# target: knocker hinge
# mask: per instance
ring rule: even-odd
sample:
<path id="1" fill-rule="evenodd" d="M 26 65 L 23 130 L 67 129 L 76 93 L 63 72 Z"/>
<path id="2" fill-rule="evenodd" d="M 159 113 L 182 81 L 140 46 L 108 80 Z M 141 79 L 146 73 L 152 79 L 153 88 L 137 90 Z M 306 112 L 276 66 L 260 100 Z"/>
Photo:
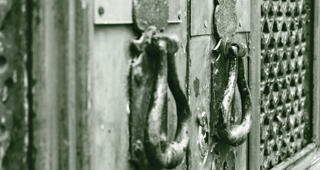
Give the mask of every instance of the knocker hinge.
<path id="1" fill-rule="evenodd" d="M 248 51 L 248 48 L 246 44 L 242 43 L 234 43 L 229 39 L 225 39 L 227 40 L 220 39 L 216 46 L 214 47 L 213 52 L 215 54 L 219 55 L 223 55 L 227 59 L 236 58 L 236 57 L 240 58 L 245 57 Z"/>

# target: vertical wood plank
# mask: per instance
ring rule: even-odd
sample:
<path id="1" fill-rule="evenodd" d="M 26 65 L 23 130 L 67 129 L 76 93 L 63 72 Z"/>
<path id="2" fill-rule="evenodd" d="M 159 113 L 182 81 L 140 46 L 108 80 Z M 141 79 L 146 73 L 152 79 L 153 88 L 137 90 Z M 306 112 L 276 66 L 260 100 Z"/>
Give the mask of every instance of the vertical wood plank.
<path id="1" fill-rule="evenodd" d="M 67 88 L 67 102 L 68 104 L 66 110 L 68 114 L 68 128 L 67 126 L 69 137 L 69 147 L 68 152 L 69 156 L 68 163 L 68 170 L 77 170 L 76 163 L 76 135 L 77 131 L 76 126 L 76 92 L 77 88 L 76 85 L 76 81 L 74 81 L 76 78 L 76 37 L 75 39 L 76 33 L 75 35 L 76 29 L 76 15 L 75 8 L 76 8 L 74 0 L 68 0 L 68 40 L 67 44 L 68 50 L 68 56 L 66 62 L 66 71 L 67 80 L 66 90 Z"/>
<path id="2" fill-rule="evenodd" d="M 320 85 L 319 87 L 320 81 L 320 68 L 319 70 L 320 63 L 320 49 L 318 46 L 320 43 L 320 2 L 318 1 L 313 1 L 314 14 L 313 21 L 313 72 L 313 117 L 312 115 L 313 121 L 313 141 L 317 143 L 318 147 L 320 143 L 320 114 L 319 116 L 320 110 Z"/>
<path id="3" fill-rule="evenodd" d="M 88 105 L 89 96 L 88 87 L 88 80 L 89 74 L 88 70 L 89 64 L 89 59 L 92 55 L 92 50 L 94 45 L 93 40 L 94 31 L 93 20 L 93 14 L 92 10 L 93 6 L 93 2 L 90 0 L 82 0 L 80 1 L 75 1 L 74 17 L 76 22 L 73 26 L 73 28 L 75 31 L 74 41 L 76 58 L 73 60 L 75 63 L 76 76 L 75 78 L 76 83 L 73 84 L 75 89 L 75 101 L 76 131 L 76 152 L 73 151 L 73 153 L 76 158 L 74 158 L 76 162 L 72 163 L 76 170 L 89 170 L 91 165 L 90 158 L 91 157 L 90 150 L 89 118 Z"/>
<path id="4" fill-rule="evenodd" d="M 33 132 L 32 136 L 34 149 L 34 169 L 45 170 L 66 169 L 70 170 L 81 169 L 89 169 L 90 162 L 88 160 L 88 145 L 87 102 L 87 68 L 88 64 L 87 59 L 91 50 L 89 46 L 90 29 L 93 25 L 90 19 L 90 1 L 42 1 L 34 0 L 33 5 L 32 34 L 32 48 L 31 57 L 32 61 L 31 65 L 32 73 L 30 79 L 32 83 L 32 109 L 34 116 L 29 119 L 33 124 Z"/>
<path id="5" fill-rule="evenodd" d="M 92 57 L 89 60 L 90 64 L 89 71 L 90 87 L 89 91 L 90 95 L 89 107 L 90 117 L 90 139 L 91 147 L 90 151 L 91 155 L 91 165 L 90 169 L 100 170 L 105 169 L 109 170 L 120 169 L 126 170 L 129 169 L 129 153 L 128 118 L 127 85 L 126 83 L 130 59 L 129 50 L 129 43 L 134 38 L 132 28 L 128 26 L 121 25 L 117 26 L 111 26 L 96 26 L 94 30 L 94 48 Z"/>
<path id="6" fill-rule="evenodd" d="M 68 168 L 68 164 L 64 163 L 68 160 L 68 150 L 65 144 L 59 143 L 63 141 L 67 143 L 68 128 L 66 128 L 68 120 L 68 116 L 61 102 L 65 103 L 65 96 L 61 96 L 62 90 L 66 89 L 65 83 L 60 83 L 66 81 L 64 76 L 65 70 L 64 63 L 61 57 L 65 57 L 67 52 L 65 49 L 67 39 L 66 38 L 68 34 L 61 31 L 66 31 L 66 20 L 61 16 L 57 16 L 55 8 L 59 7 L 55 1 L 48 1 L 44 2 L 38 1 L 38 8 L 42 11 L 36 16 L 38 21 L 34 27 L 36 29 L 42 29 L 38 32 L 34 32 L 34 60 L 33 58 L 34 68 L 33 73 L 37 82 L 34 88 L 34 111 L 35 117 L 33 121 L 34 125 L 34 144 L 37 151 L 35 163 L 35 168 L 48 170 L 51 169 L 58 169 L 61 164 Z M 65 14 L 67 5 L 65 1 L 61 9 L 61 14 Z M 59 158 L 59 152 L 63 152 L 66 153 Z M 60 161 L 61 157 L 64 162 Z M 62 121 L 58 121 L 60 117 Z"/>
<path id="7" fill-rule="evenodd" d="M 210 136 L 209 127 L 211 124 L 209 120 L 210 114 L 210 103 L 211 71 L 211 65 L 212 55 L 213 41 L 211 36 L 200 36 L 198 37 L 192 37 L 190 44 L 190 60 L 191 64 L 190 71 L 190 108 L 192 113 L 190 133 L 190 144 L 189 144 L 191 152 L 189 156 L 190 161 L 189 168 L 191 170 L 196 170 L 207 169 L 211 167 L 211 159 L 206 160 L 208 156 L 210 159 L 212 154 L 210 151 L 209 141 Z M 201 126 L 197 116 L 201 116 L 201 118 L 205 124 Z M 205 122 L 206 118 L 207 122 Z"/>
<path id="8" fill-rule="evenodd" d="M 250 43 L 249 74 L 249 86 L 251 91 L 252 99 L 252 114 L 253 112 L 252 119 L 252 123 L 251 130 L 249 136 L 249 167 L 250 170 L 255 170 L 260 169 L 260 81 L 261 63 L 260 65 L 261 60 L 260 31 L 260 24 L 261 6 L 260 1 L 251 1 L 251 24 Z"/>
<path id="9" fill-rule="evenodd" d="M 214 2 L 211 0 L 192 0 L 191 2 L 190 0 L 191 6 L 191 36 L 202 35 L 209 35 L 213 34 L 213 20 L 214 6 Z"/>
<path id="10" fill-rule="evenodd" d="M 32 50 L 32 73 L 34 81 L 37 80 L 37 83 L 33 87 L 33 95 L 32 93 L 33 98 L 32 113 L 35 117 L 31 117 L 33 126 L 33 150 L 38 152 L 34 155 L 34 168 L 37 169 L 49 170 L 49 163 L 47 157 L 48 157 L 47 153 L 48 149 L 47 144 L 48 143 L 47 138 L 47 133 L 48 128 L 46 127 L 47 123 L 45 112 L 43 114 L 37 114 L 38 110 L 41 113 L 40 106 L 44 103 L 38 103 L 37 100 L 42 101 L 44 97 L 40 95 L 44 92 L 44 81 L 39 78 L 44 76 L 42 71 L 37 70 L 44 70 L 44 65 L 41 64 L 44 63 L 44 58 L 39 56 L 44 56 L 44 51 L 41 50 L 44 48 L 44 38 L 37 38 L 40 37 L 44 37 L 44 30 L 43 26 L 41 26 L 40 22 L 43 22 L 43 17 L 44 10 L 41 1 L 35 0 L 33 7 L 32 32 L 32 40 L 33 38 L 32 45 L 33 43 Z M 34 68 L 38 68 L 35 72 Z"/>

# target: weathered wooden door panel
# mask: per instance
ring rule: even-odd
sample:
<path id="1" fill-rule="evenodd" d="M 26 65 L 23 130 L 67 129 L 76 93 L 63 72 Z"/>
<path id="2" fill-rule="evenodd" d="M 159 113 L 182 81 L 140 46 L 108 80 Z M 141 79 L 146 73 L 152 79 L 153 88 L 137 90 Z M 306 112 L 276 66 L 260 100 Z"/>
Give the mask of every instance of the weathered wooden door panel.
<path id="1" fill-rule="evenodd" d="M 179 39 L 179 49 L 175 56 L 178 78 L 191 110 L 191 117 L 189 132 L 190 141 L 182 163 L 172 169 L 197 170 L 228 169 L 244 170 L 271 169 L 296 169 L 317 168 L 319 155 L 317 147 L 319 140 L 319 68 L 319 48 L 315 48 L 319 40 L 319 5 L 318 1 L 301 0 L 291 1 L 286 0 L 278 1 L 220 0 L 216 1 L 206 0 L 181 0 L 169 2 L 169 25 L 160 34 L 175 34 Z M 134 145 L 132 127 L 144 132 L 146 128 L 144 123 L 131 125 L 137 114 L 130 104 L 130 87 L 130 68 L 133 62 L 131 44 L 132 40 L 140 38 L 141 34 L 136 31 L 131 23 L 137 22 L 131 17 L 132 13 L 107 6 L 109 1 L 101 1 L 103 5 L 88 0 L 76 1 L 50 1 L 30 0 L 21 2 L 15 1 L 0 26 L 0 34 L 6 36 L 5 45 L 6 54 L 15 62 L 11 68 L 13 72 L 6 82 L 1 93 L 6 109 L 12 112 L 14 122 L 9 147 L 2 164 L 5 169 L 54 170 L 58 169 L 83 170 L 117 169 L 122 170 L 135 170 L 142 169 L 132 155 L 132 149 Z M 245 76 L 250 88 L 252 100 L 252 127 L 248 140 L 236 148 L 219 138 L 220 108 L 227 84 L 230 59 L 221 52 L 213 51 L 218 42 L 227 38 L 239 44 L 245 44 L 248 48 L 244 61 Z M 163 116 L 163 130 L 169 142 L 175 138 L 178 120 L 176 102 L 168 87 L 167 115 Z M 242 108 L 241 90 L 236 86 L 231 107 L 231 124 L 240 124 L 243 113 Z M 113 13 L 123 13 L 121 22 L 108 22 Z M 132 5 L 130 0 L 113 2 L 126 10 Z M 289 107 L 294 112 L 280 115 Z M 140 106 L 149 109 L 148 103 Z M 284 53 L 293 52 L 285 58 Z M 285 87 L 280 82 L 288 82 Z M 0 69 L 2 55 L 0 50 Z M 4 11 L 0 11 L 0 20 Z M 314 10 L 308 11 L 314 5 Z M 12 164 L 15 159 L 18 164 Z M 27 4 L 27 10 L 23 7 Z"/>
<path id="2" fill-rule="evenodd" d="M 126 78 L 130 57 L 128 48 L 129 46 L 130 39 L 134 38 L 132 30 L 130 26 L 96 26 L 94 30 L 94 36 L 93 40 L 95 43 L 93 54 L 89 61 L 90 65 L 89 70 L 90 89 L 91 93 L 89 103 L 90 106 L 89 111 L 91 113 L 89 117 L 90 123 L 90 135 L 91 146 L 90 152 L 92 156 L 90 169 L 128 169 L 130 166 L 128 161 L 129 157 L 128 153 L 129 147 L 128 124 L 128 100 L 122 96 L 127 96 Z"/>
<path id="3" fill-rule="evenodd" d="M 214 19 L 214 14 L 218 4 L 217 2 L 207 1 L 203 2 L 197 1 L 191 1 L 191 21 L 190 56 L 191 60 L 190 69 L 190 103 L 193 114 L 192 129 L 190 145 L 191 152 L 189 160 L 191 169 L 218 169 L 222 168 L 231 169 L 247 169 L 247 142 L 236 148 L 231 147 L 218 139 L 216 131 L 216 126 L 219 117 L 218 110 L 223 94 L 222 92 L 226 85 L 228 65 L 226 61 L 224 61 L 223 57 L 219 58 L 217 54 L 213 54 L 213 47 L 217 44 L 216 19 Z M 239 6 L 237 3 L 237 14 L 239 18 L 239 24 L 234 25 L 238 31 L 244 31 L 243 36 L 237 36 L 236 40 L 241 42 L 248 43 L 248 36 L 251 26 L 245 23 L 250 23 L 250 18 L 243 19 L 245 15 L 250 16 L 250 3 L 246 2 L 241 2 Z M 235 104 L 233 111 L 241 110 L 241 101 L 237 93 L 235 99 Z M 234 115 L 237 123 L 239 123 L 241 116 L 241 112 L 236 112 Z M 246 11 L 238 10 L 246 5 Z M 220 5 L 224 5 L 225 1 L 220 1 Z M 228 11 L 231 13 L 234 11 Z"/>
<path id="4" fill-rule="evenodd" d="M 211 141 L 209 125 L 210 105 L 210 87 L 211 81 L 210 77 L 211 73 L 211 64 L 212 58 L 211 56 L 212 52 L 213 40 L 211 36 L 201 36 L 197 37 L 191 37 L 189 49 L 190 51 L 190 60 L 191 64 L 190 71 L 190 106 L 192 114 L 191 131 L 190 133 L 191 137 L 190 143 L 189 145 L 191 154 L 188 156 L 189 162 L 189 168 L 194 170 L 199 169 L 203 169 L 203 167 L 210 167 L 212 163 L 207 161 L 208 157 L 210 158 L 214 155 L 210 152 L 212 146 L 209 145 Z"/>
<path id="5" fill-rule="evenodd" d="M 92 145 L 91 154 L 92 152 L 92 169 L 127 169 L 134 168 L 136 164 L 130 156 L 130 146 L 135 143 L 129 143 L 130 139 L 130 128 L 144 128 L 142 127 L 129 127 L 129 120 L 133 119 L 135 112 L 130 110 L 129 99 L 130 95 L 128 90 L 131 84 L 127 81 L 129 76 L 129 68 L 132 57 L 130 49 L 130 43 L 135 39 L 139 38 L 131 25 L 104 25 L 102 26 L 95 26 L 94 32 L 95 35 L 93 39 L 95 44 L 93 56 L 90 60 L 90 88 L 92 92 L 90 112 L 94 114 L 91 116 L 91 124 L 95 128 L 91 130 L 93 135 L 89 138 L 96 145 Z M 180 85 L 184 90 L 187 89 L 185 85 L 187 60 L 186 45 L 186 15 L 186 1 L 180 1 L 182 5 L 176 16 L 183 21 L 182 24 L 170 24 L 163 32 L 167 34 L 176 34 L 180 40 L 179 50 L 175 57 L 177 69 L 180 81 Z M 169 97 L 168 110 L 168 121 L 167 128 L 169 139 L 175 135 L 176 115 L 175 103 L 172 97 Z M 186 169 L 185 161 L 176 169 Z"/>
<path id="6" fill-rule="evenodd" d="M 93 44 L 91 40 L 93 34 L 92 9 L 92 1 L 40 1 L 37 0 L 33 1 L 27 1 L 29 5 L 27 9 L 32 11 L 32 20 L 28 23 L 31 30 L 29 34 L 33 38 L 28 40 L 32 45 L 28 62 L 31 63 L 29 78 L 30 91 L 29 92 L 32 97 L 32 104 L 29 109 L 33 112 L 29 120 L 32 124 L 30 131 L 32 138 L 32 145 L 30 159 L 28 163 L 32 169 L 43 170 L 49 170 L 66 169 L 71 170 L 90 169 L 91 163 L 91 155 L 90 150 L 92 144 L 89 139 L 91 131 L 89 127 L 90 118 L 88 110 L 89 104 L 88 63 L 89 56 L 92 56 L 92 48 Z M 19 9 L 26 9 L 22 7 Z"/>

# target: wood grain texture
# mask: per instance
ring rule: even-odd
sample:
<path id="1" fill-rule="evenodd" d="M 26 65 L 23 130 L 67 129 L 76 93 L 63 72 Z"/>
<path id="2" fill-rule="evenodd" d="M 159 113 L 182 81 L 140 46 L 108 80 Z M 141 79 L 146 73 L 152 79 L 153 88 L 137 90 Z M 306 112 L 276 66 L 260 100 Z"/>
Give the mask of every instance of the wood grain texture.
<path id="1" fill-rule="evenodd" d="M 210 103 L 211 71 L 212 49 L 214 41 L 211 36 L 201 36 L 197 37 L 192 37 L 190 44 L 190 60 L 191 64 L 190 71 L 190 108 L 192 113 L 190 133 L 191 138 L 190 143 L 190 149 L 191 153 L 189 156 L 190 161 L 189 168 L 191 170 L 198 170 L 205 169 L 211 166 L 211 159 L 206 160 L 207 157 L 211 158 L 210 145 L 209 147 L 210 137 L 209 126 L 213 125 L 207 122 L 207 125 L 201 126 L 199 121 L 198 116 L 204 113 L 208 122 L 210 114 Z"/>
<path id="2" fill-rule="evenodd" d="M 273 170 L 302 170 L 306 169 L 316 163 L 319 159 L 320 154 L 319 153 L 319 149 L 317 149 L 315 144 L 313 143 L 312 143 L 302 149 L 293 156 L 287 159 L 272 169 Z"/>
<path id="3" fill-rule="evenodd" d="M 261 56 L 261 39 L 260 19 L 261 1 L 251 1 L 251 31 L 249 35 L 250 40 L 250 45 L 249 50 L 250 48 L 249 61 L 249 86 L 251 91 L 252 97 L 253 113 L 252 118 L 252 122 L 251 131 L 249 135 L 248 145 L 249 155 L 249 169 L 252 170 L 260 169 L 260 88 Z"/>
<path id="4" fill-rule="evenodd" d="M 134 38 L 131 27 L 120 25 L 118 26 L 96 26 L 94 30 L 94 39 L 95 44 L 93 48 L 93 54 L 89 60 L 90 64 L 89 71 L 89 88 L 90 98 L 89 102 L 90 124 L 90 143 L 91 165 L 90 169 L 102 170 L 103 169 L 111 170 L 116 169 L 129 169 L 129 153 L 128 116 L 127 82 L 126 82 L 128 71 L 130 58 L 129 51 L 129 41 Z"/>
<path id="5" fill-rule="evenodd" d="M 90 20 L 90 1 L 65 1 L 61 3 L 57 1 L 35 1 L 33 5 L 32 36 L 32 68 L 32 81 L 33 85 L 32 89 L 33 95 L 32 110 L 34 115 L 31 119 L 33 126 L 33 145 L 34 169 L 44 170 L 59 169 L 68 169 L 72 170 L 79 169 L 88 169 L 90 163 L 87 158 L 89 154 L 87 150 L 88 146 L 87 107 L 87 69 L 88 65 L 87 61 L 90 50 L 89 46 L 90 28 L 92 24 Z"/>
<path id="6" fill-rule="evenodd" d="M 320 7 L 320 2 L 318 1 L 314 1 L 313 3 L 314 11 L 313 16 L 314 14 L 313 21 L 313 122 L 313 139 L 319 146 L 320 142 L 320 113 L 320 85 L 319 87 L 320 81 L 320 70 L 319 65 L 320 67 L 320 48 L 317 47 L 320 43 L 320 10 L 319 5 Z"/>
<path id="7" fill-rule="evenodd" d="M 213 22 L 214 6 L 214 2 L 210 0 L 192 0 L 191 3 L 191 36 L 204 35 L 209 35 L 213 34 Z"/>
<path id="8" fill-rule="evenodd" d="M 240 0 L 242 1 L 237 1 L 236 7 L 237 13 L 238 23 L 237 28 L 237 32 L 250 32 L 251 28 L 251 1 L 249 0 Z"/>

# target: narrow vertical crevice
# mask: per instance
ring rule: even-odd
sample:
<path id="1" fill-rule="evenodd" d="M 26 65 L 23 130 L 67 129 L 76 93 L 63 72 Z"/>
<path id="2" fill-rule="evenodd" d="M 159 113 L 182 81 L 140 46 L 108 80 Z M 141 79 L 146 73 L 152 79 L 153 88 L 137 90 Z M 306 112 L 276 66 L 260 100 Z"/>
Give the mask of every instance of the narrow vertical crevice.
<path id="1" fill-rule="evenodd" d="M 314 21 L 309 24 L 309 28 L 307 30 L 309 31 L 310 35 L 311 36 L 306 38 L 311 42 L 309 43 L 314 45 L 310 45 L 310 57 L 310 61 L 314 61 L 313 57 L 315 56 L 314 52 L 315 52 L 314 48 L 316 47 L 316 43 L 314 43 L 315 38 L 312 38 L 312 40 L 310 40 L 311 37 L 315 37 L 314 33 L 315 23 L 316 14 L 315 11 L 316 11 L 315 8 L 320 8 L 315 6 L 315 2 L 313 1 L 308 1 L 306 2 L 311 4 L 310 5 L 311 11 L 309 11 L 310 16 L 310 20 L 312 21 Z M 310 84 L 310 89 L 315 89 L 314 85 L 315 79 L 314 81 L 314 76 L 310 76 L 310 82 L 313 82 L 311 83 Z M 309 116 L 312 118 L 317 117 L 313 115 L 316 113 L 313 111 L 316 111 L 312 109 Z M 315 62 L 310 62 L 311 68 L 310 70 L 314 70 Z M 318 133 L 314 131 L 314 128 L 310 128 L 310 134 L 315 134 Z M 311 100 L 314 99 L 314 94 L 312 91 L 310 94 L 310 98 Z M 310 108 L 314 108 L 314 101 L 312 102 L 310 102 Z M 308 139 L 310 143 L 312 141 L 313 135 L 310 135 L 309 139 Z M 311 122 L 311 126 L 309 127 L 313 127 L 314 126 L 314 122 Z M 317 73 L 315 74 L 320 74 L 318 73 Z M 312 73 L 311 75 L 313 75 Z"/>
<path id="2" fill-rule="evenodd" d="M 191 0 L 188 0 L 187 3 L 187 33 L 186 54 L 187 59 L 186 66 L 186 76 L 185 80 L 186 86 L 186 95 L 189 102 L 190 99 L 190 69 L 191 65 L 190 50 L 191 32 L 191 2 L 192 4 Z M 191 160 L 189 160 L 189 157 L 191 153 L 190 146 L 189 146 L 186 152 L 186 164 L 187 170 L 191 169 L 190 166 L 191 166 L 190 164 Z"/>
<path id="3" fill-rule="evenodd" d="M 27 59 L 26 63 L 27 79 L 28 84 L 27 85 L 27 93 L 28 111 L 27 110 L 28 116 L 28 144 L 27 159 L 28 169 L 30 170 L 34 170 L 34 155 L 33 134 L 33 97 L 32 92 L 33 84 L 33 78 L 32 74 L 33 66 L 32 48 L 33 40 L 32 36 L 33 36 L 32 32 L 33 24 L 33 0 L 26 0 L 26 22 L 27 27 L 26 34 L 26 47 Z"/>

